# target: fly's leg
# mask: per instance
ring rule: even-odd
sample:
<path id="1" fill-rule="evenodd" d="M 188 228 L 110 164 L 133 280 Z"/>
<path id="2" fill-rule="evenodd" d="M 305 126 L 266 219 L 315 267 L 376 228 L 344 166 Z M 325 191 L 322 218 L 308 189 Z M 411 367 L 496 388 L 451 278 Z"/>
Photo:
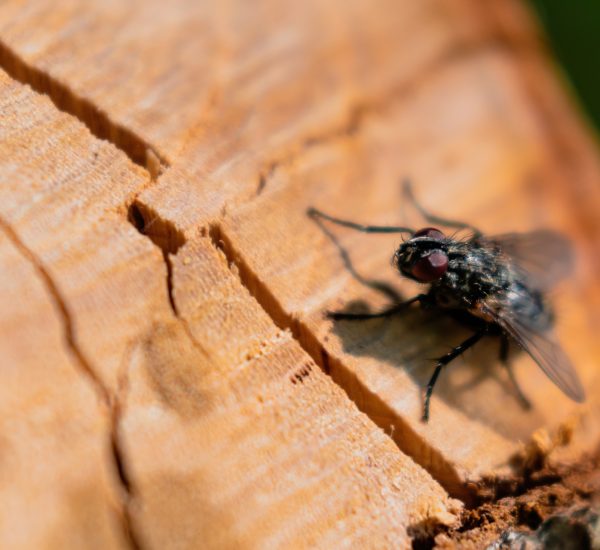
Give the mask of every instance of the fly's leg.
<path id="1" fill-rule="evenodd" d="M 341 226 L 346 227 L 366 233 L 406 233 L 413 234 L 414 230 L 406 227 L 396 226 L 386 226 L 364 225 L 331 216 L 314 208 L 309 208 L 306 213 L 313 218 L 321 218 Z"/>
<path id="2" fill-rule="evenodd" d="M 531 403 L 522 391 L 517 381 L 511 364 L 509 360 L 509 339 L 504 333 L 500 338 L 500 360 L 507 370 L 511 383 L 522 406 L 526 411 L 532 408 Z"/>
<path id="3" fill-rule="evenodd" d="M 422 303 L 427 297 L 425 294 L 420 294 L 412 298 L 382 311 L 373 313 L 361 313 L 339 312 L 327 312 L 327 317 L 328 317 L 334 320 L 366 320 L 391 316 L 406 309 L 411 305 L 416 302 Z"/>
<path id="4" fill-rule="evenodd" d="M 430 400 L 436 382 L 443 367 L 447 365 L 457 357 L 473 346 L 486 334 L 483 330 L 474 334 L 463 342 L 455 347 L 450 351 L 436 361 L 436 367 L 432 376 L 427 385 L 422 419 L 426 423 L 429 419 Z"/>
<path id="5" fill-rule="evenodd" d="M 474 238 L 478 238 L 482 236 L 482 232 L 480 230 L 469 224 L 462 222 L 451 220 L 434 215 L 427 211 L 416 199 L 413 192 L 411 182 L 406 178 L 403 183 L 403 192 L 406 198 L 410 201 L 425 220 L 429 223 L 456 229 L 465 229 L 472 232 Z"/>
<path id="6" fill-rule="evenodd" d="M 351 259 L 347 251 L 339 242 L 336 236 L 326 227 L 321 218 L 321 213 L 317 211 L 312 212 L 310 209 L 309 213 L 319 227 L 335 246 L 337 248 L 344 265 L 353 278 L 361 284 L 384 294 L 393 302 L 398 302 L 402 299 L 397 291 L 390 285 L 386 282 L 373 279 L 368 279 L 362 276 L 354 267 Z"/>

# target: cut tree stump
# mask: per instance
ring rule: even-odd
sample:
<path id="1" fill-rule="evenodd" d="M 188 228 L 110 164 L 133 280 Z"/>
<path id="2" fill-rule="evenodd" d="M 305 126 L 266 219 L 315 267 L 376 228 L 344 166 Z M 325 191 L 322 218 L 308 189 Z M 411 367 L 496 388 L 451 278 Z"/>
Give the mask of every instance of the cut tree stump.
<path id="1" fill-rule="evenodd" d="M 0 6 L 0 292 L 3 301 L 0 342 L 3 371 L 0 545 L 4 548 L 72 547 L 197 548 L 349 547 L 398 548 L 420 543 L 452 545 L 452 532 L 468 540 L 464 508 L 527 490 L 530 479 L 545 468 L 577 468 L 600 444 L 600 278 L 600 167 L 597 148 L 561 86 L 528 13 L 519 2 L 481 3 L 474 0 L 286 2 L 89 2 L 6 0 Z M 525 354 L 512 350 L 516 375 L 534 408 L 523 411 L 498 360 L 498 342 L 490 339 L 443 372 L 433 398 L 430 423 L 421 422 L 422 388 L 431 374 L 431 360 L 468 334 L 449 320 L 416 310 L 403 316 L 357 324 L 326 320 L 325 310 L 384 307 L 390 299 L 364 283 L 376 279 L 408 297 L 417 287 L 397 277 L 389 262 L 398 237 L 364 235 L 327 225 L 330 235 L 305 215 L 310 205 L 347 219 L 380 224 L 426 225 L 401 195 L 401 180 L 411 179 L 418 199 L 435 213 L 475 224 L 489 234 L 551 226 L 572 238 L 578 255 L 573 275 L 556 290 L 557 332 L 583 380 L 589 399 L 581 406 L 568 401 Z M 488 530 L 476 542 L 489 543 L 496 532 Z M 355 274 L 343 261 L 348 252 Z"/>

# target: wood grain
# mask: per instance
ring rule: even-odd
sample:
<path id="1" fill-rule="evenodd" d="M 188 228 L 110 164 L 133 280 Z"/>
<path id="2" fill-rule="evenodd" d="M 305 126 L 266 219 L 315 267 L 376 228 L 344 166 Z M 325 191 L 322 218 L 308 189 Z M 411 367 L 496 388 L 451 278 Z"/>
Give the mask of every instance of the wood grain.
<path id="1" fill-rule="evenodd" d="M 585 447 L 592 447 L 597 439 L 597 346 L 594 301 L 598 295 L 593 238 L 575 202 L 565 203 L 563 192 L 564 180 L 548 170 L 552 150 L 546 147 L 543 127 L 531 112 L 527 94 L 507 52 L 492 50 L 449 65 L 402 102 L 367 123 L 359 136 L 345 136 L 312 150 L 275 173 L 260 198 L 230 214 L 220 226 L 220 235 L 231 259 L 241 266 L 246 283 L 281 326 L 289 326 L 359 406 L 384 428 L 393 430 L 396 443 L 436 476 L 451 493 L 465 497 L 477 487 L 511 475 L 510 463 L 536 431 L 560 432 L 576 424 L 583 426 Z M 576 364 L 590 393 L 586 407 L 574 407 L 523 354 L 514 358 L 518 376 L 535 406 L 529 413 L 520 409 L 505 373 L 497 367 L 497 343 L 490 343 L 465 359 L 466 365 L 448 369 L 433 401 L 434 419 L 426 426 L 420 421 L 421 391 L 431 373 L 428 358 L 438 355 L 467 336 L 450 323 L 415 315 L 405 320 L 375 321 L 360 326 L 323 320 L 326 309 L 342 309 L 354 301 L 363 301 L 372 308 L 383 307 L 384 301 L 352 279 L 335 246 L 305 214 L 307 206 L 318 206 L 345 218 L 377 223 L 406 223 L 401 217 L 400 178 L 409 174 L 426 206 L 452 218 L 463 218 L 493 233 L 551 225 L 569 234 L 580 243 L 580 262 L 577 274 L 557 295 L 560 337 Z M 394 280 L 388 260 L 398 241 L 395 237 L 370 237 L 334 230 L 364 277 Z M 579 198 L 580 202 L 598 201 L 597 191 Z M 396 285 L 410 296 L 418 289 L 405 285 Z"/>
<path id="2" fill-rule="evenodd" d="M 0 271 L 3 275 L 0 292 L 3 307 L 0 322 L 0 355 L 2 359 L 2 383 L 0 387 L 0 430 L 2 434 L 2 459 L 0 463 L 0 545 L 4 548 L 46 547 L 79 548 L 93 540 L 98 547 L 124 548 L 128 546 L 123 533 L 118 484 L 110 460 L 110 418 L 105 407 L 98 400 L 94 388 L 79 371 L 76 358 L 66 349 L 60 315 L 39 271 L 10 231 L 3 226 L 0 231 Z"/>
<path id="3" fill-rule="evenodd" d="M 0 56 L 15 76 L 39 86 L 64 108 L 82 118 L 103 137 L 108 137 L 138 160 L 143 160 L 145 147 L 155 152 L 160 159 L 205 180 L 210 173 L 214 187 L 196 198 L 207 209 L 213 205 L 217 211 L 226 201 L 253 194 L 277 158 L 288 156 L 302 140 L 310 140 L 345 127 L 364 110 L 406 85 L 420 72 L 430 70 L 438 58 L 452 54 L 471 33 L 453 2 L 426 0 L 420 2 L 379 0 L 375 3 L 364 0 L 295 3 L 266 0 L 257 3 L 180 0 L 173 2 L 124 2 L 10 1 L 0 5 Z M 178 194 L 194 192 L 194 188 L 178 190 Z M 167 178 L 163 185 L 176 185 Z"/>
<path id="4" fill-rule="evenodd" d="M 333 547 L 346 540 L 351 546 L 379 548 L 410 545 L 406 529 L 453 523 L 459 503 L 449 500 L 440 486 L 406 456 L 354 406 L 299 346 L 289 331 L 281 331 L 240 284 L 210 240 L 202 238 L 184 245 L 172 260 L 174 289 L 180 319 L 170 324 L 161 323 L 143 336 L 132 352 L 123 404 L 122 434 L 136 487 L 132 510 L 146 540 L 160 547 L 171 545 L 175 532 L 179 544 L 185 547 Z"/>
<path id="5" fill-rule="evenodd" d="M 577 460 L 600 441 L 599 311 L 600 171 L 598 151 L 549 63 L 529 14 L 518 1 L 481 3 L 472 0 L 285 2 L 159 2 L 8 0 L 0 4 L 0 96 L 0 294 L 5 300 L 0 347 L 8 365 L 2 408 L 6 424 L 8 461 L 0 466 L 6 500 L 17 501 L 0 533 L 6 546 L 192 547 L 410 547 L 416 537 L 454 523 L 461 505 L 447 494 L 471 504 L 516 485 L 533 462 Z M 305 215 L 309 206 L 363 222 L 425 224 L 400 194 L 400 180 L 410 176 L 421 203 L 437 213 L 471 222 L 492 233 L 548 226 L 566 233 L 577 246 L 575 273 L 552 297 L 559 313 L 557 332 L 587 387 L 588 401 L 581 407 L 569 402 L 524 354 L 512 353 L 517 376 L 535 408 L 523 412 L 497 359 L 497 341 L 486 342 L 444 372 L 434 395 L 430 424 L 421 423 L 422 388 L 431 373 L 431 360 L 469 334 L 446 319 L 415 311 L 403 317 L 361 324 L 333 323 L 323 316 L 328 309 L 384 307 L 391 299 L 364 284 L 375 278 L 408 297 L 418 289 L 395 275 L 389 261 L 399 239 L 367 236 L 327 225 L 328 234 Z M 343 249 L 350 255 L 355 273 L 344 262 Z"/>
<path id="6" fill-rule="evenodd" d="M 139 235 L 127 220 L 128 205 L 149 180 L 148 174 L 107 143 L 94 139 L 76 119 L 58 112 L 47 99 L 35 94 L 28 88 L 0 74 L 1 105 L 0 196 L 0 215 L 31 251 L 55 283 L 56 294 L 68 323 L 72 326 L 70 344 L 77 349 L 84 367 L 100 385 L 112 391 L 117 387 L 119 367 L 130 341 L 157 316 L 169 315 L 162 255 L 148 240 Z"/>
<path id="7" fill-rule="evenodd" d="M 179 243 L 166 258 L 150 232 L 137 219 L 135 196 L 149 181 L 149 175 L 108 144 L 94 139 L 82 124 L 56 109 L 49 100 L 0 74 L 0 194 L 2 226 L 13 244 L 3 241 L 2 295 L 9 302 L 12 295 L 22 297 L 3 313 L 3 348 L 7 367 L 5 413 L 10 453 L 2 475 L 15 476 L 5 490 L 7 497 L 18 495 L 20 504 L 8 516 L 21 523 L 14 529 L 5 524 L 2 535 L 10 546 L 30 545 L 170 546 L 214 548 L 236 545 L 331 545 L 342 539 L 355 546 L 390 547 L 411 545 L 408 534 L 455 522 L 461 503 L 451 500 L 439 484 L 395 446 L 310 359 L 289 332 L 279 330 L 236 278 L 208 236 Z M 42 464 L 47 465 L 28 480 L 27 472 Z M 26 505 L 36 521 L 27 523 Z M 57 446 L 70 447 L 64 455 Z"/>

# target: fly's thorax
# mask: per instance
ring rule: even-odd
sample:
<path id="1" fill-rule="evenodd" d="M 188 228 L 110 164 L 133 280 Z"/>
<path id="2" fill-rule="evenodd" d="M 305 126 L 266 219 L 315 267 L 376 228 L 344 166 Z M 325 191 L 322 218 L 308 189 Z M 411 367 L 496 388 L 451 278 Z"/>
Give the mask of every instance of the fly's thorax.
<path id="1" fill-rule="evenodd" d="M 432 290 L 441 305 L 448 307 L 470 307 L 478 301 L 492 295 L 501 294 L 507 291 L 515 277 L 510 265 L 503 261 L 502 256 L 495 251 L 479 246 L 475 243 L 468 241 L 466 242 L 451 242 L 448 247 L 448 269 L 442 278 L 432 285 Z"/>

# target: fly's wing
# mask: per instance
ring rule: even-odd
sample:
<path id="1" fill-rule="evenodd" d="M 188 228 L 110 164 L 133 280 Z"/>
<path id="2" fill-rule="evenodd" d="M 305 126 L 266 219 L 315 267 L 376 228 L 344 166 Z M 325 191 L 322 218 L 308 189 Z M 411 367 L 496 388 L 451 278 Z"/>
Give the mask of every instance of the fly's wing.
<path id="1" fill-rule="evenodd" d="M 513 308 L 485 308 L 486 313 L 529 354 L 551 380 L 569 397 L 577 402 L 583 402 L 585 398 L 585 393 L 579 378 L 569 359 L 558 342 L 551 328 L 543 331 L 535 328 L 535 322 L 528 322 L 528 317 L 521 314 Z"/>
<path id="2" fill-rule="evenodd" d="M 530 287 L 543 291 L 548 290 L 561 280 L 568 276 L 573 267 L 574 253 L 571 244 L 567 238 L 555 231 L 542 229 L 526 233 L 510 233 L 481 238 L 482 244 L 499 248 L 512 262 L 515 267 L 522 275 Z"/>

